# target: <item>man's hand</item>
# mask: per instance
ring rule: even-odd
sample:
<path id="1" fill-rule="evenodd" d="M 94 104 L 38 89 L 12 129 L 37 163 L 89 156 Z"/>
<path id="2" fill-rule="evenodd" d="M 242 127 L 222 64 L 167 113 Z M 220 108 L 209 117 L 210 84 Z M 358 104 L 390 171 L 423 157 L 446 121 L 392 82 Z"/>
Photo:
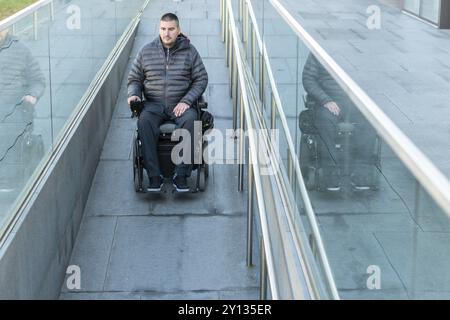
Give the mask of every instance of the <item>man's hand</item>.
<path id="1" fill-rule="evenodd" d="M 36 105 L 37 101 L 37 98 L 33 96 L 29 95 L 27 95 L 22 98 L 22 102 L 24 102 L 28 104 L 33 106 Z"/>
<path id="2" fill-rule="evenodd" d="M 339 116 L 341 111 L 340 107 L 338 106 L 336 102 L 332 101 L 332 102 L 327 103 L 323 106 L 327 109 L 333 114 L 336 116 Z"/>
<path id="3" fill-rule="evenodd" d="M 135 101 L 139 101 L 140 103 L 141 99 L 141 98 L 137 96 L 132 96 L 128 98 L 128 105 L 131 105 L 131 102 Z"/>
<path id="4" fill-rule="evenodd" d="M 177 118 L 184 114 L 185 111 L 191 107 L 188 104 L 180 102 L 174 109 L 173 112 Z"/>

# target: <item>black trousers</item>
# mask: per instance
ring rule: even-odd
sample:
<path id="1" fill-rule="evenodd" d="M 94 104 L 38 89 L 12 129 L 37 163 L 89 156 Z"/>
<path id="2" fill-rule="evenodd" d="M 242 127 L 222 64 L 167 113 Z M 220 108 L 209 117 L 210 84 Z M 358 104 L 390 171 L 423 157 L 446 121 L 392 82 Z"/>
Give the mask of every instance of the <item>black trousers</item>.
<path id="1" fill-rule="evenodd" d="M 336 169 L 343 167 L 345 159 L 348 159 L 350 168 L 354 173 L 359 175 L 367 173 L 370 167 L 374 162 L 373 157 L 376 139 L 376 132 L 356 107 L 341 110 L 341 114 L 338 116 L 333 115 L 329 110 L 324 107 L 316 107 L 315 112 L 315 123 L 322 141 L 319 151 L 321 155 L 321 167 L 325 169 L 325 174 L 331 174 L 337 171 Z M 354 130 L 352 135 L 348 142 L 349 145 L 342 145 L 345 141 L 340 141 L 337 135 L 338 129 L 338 124 L 342 122 L 349 122 L 354 124 Z M 341 152 L 336 148 L 336 144 L 340 144 L 348 154 Z"/>
<path id="2" fill-rule="evenodd" d="M 173 121 L 176 125 L 179 128 L 188 130 L 191 136 L 191 159 L 190 163 L 177 165 L 174 172 L 178 175 L 191 176 L 194 150 L 193 144 L 194 138 L 194 123 L 197 119 L 197 111 L 193 108 L 187 109 L 184 114 L 179 117 L 175 117 L 173 113 L 165 108 L 163 105 L 146 102 L 138 121 L 138 127 L 139 137 L 142 145 L 143 163 L 149 177 L 158 176 L 162 174 L 160 169 L 157 150 L 160 133 L 160 125 L 166 121 Z"/>

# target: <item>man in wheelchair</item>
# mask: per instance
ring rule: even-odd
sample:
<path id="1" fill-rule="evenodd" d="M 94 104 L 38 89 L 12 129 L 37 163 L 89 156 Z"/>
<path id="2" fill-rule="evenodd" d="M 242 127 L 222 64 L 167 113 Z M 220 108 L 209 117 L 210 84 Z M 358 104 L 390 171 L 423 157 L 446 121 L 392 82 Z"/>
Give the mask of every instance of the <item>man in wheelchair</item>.
<path id="1" fill-rule="evenodd" d="M 303 71 L 303 85 L 307 93 L 306 105 L 312 110 L 312 116 L 314 125 L 320 138 L 320 143 L 317 143 L 318 163 L 322 171 L 319 189 L 325 189 L 329 191 L 339 191 L 341 187 L 341 182 L 344 175 L 350 179 L 351 186 L 357 190 L 370 190 L 373 186 L 374 153 L 377 136 L 375 131 L 348 96 L 334 79 L 314 56 L 310 53 Z"/>
<path id="2" fill-rule="evenodd" d="M 194 122 L 198 117 L 197 110 L 192 106 L 202 95 L 206 89 L 208 82 L 208 75 L 201 58 L 199 54 L 188 38 L 182 34 L 177 16 L 169 12 L 162 16 L 160 23 L 159 36 L 152 42 L 146 45 L 141 49 L 133 63 L 128 79 L 128 104 L 139 101 L 144 97 L 144 107 L 139 117 L 138 124 L 139 138 L 142 144 L 143 164 L 149 178 L 148 192 L 157 192 L 161 190 L 163 183 L 163 177 L 158 158 L 157 149 L 160 132 L 160 125 L 164 122 L 169 120 L 175 123 L 177 128 L 185 129 L 189 131 L 191 138 L 191 163 L 183 163 L 176 166 L 173 181 L 174 186 L 178 192 L 189 192 L 187 179 L 191 174 L 194 155 Z"/>

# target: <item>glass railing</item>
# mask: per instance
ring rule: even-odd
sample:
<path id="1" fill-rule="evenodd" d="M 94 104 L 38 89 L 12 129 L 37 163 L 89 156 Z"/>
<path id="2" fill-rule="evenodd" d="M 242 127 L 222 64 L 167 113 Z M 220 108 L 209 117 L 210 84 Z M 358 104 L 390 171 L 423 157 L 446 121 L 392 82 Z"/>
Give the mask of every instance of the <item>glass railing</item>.
<path id="1" fill-rule="evenodd" d="M 24 194 L 34 177 L 39 174 L 39 167 L 49 156 L 80 101 L 128 25 L 145 2 L 144 0 L 106 1 L 71 0 L 62 2 L 40 1 L 31 8 L 25 9 L 14 16 L 0 22 L 0 196 L 0 238 L 6 227 L 12 220 Z"/>
<path id="2" fill-rule="evenodd" d="M 450 220 L 449 182 L 390 120 L 380 109 L 294 20 L 277 0 L 242 1 L 242 26 L 249 65 L 253 65 L 253 73 L 259 88 L 267 126 L 280 129 L 279 147 L 281 159 L 297 204 L 297 218 L 298 232 L 306 231 L 318 265 L 324 267 L 323 280 L 328 280 L 326 261 L 329 261 L 340 297 L 344 299 L 404 299 L 449 298 L 450 279 L 445 272 L 450 266 L 448 256 Z M 257 45 L 257 34 L 253 29 L 249 2 L 252 6 L 262 43 Z M 308 216 L 309 203 L 314 211 L 314 217 Z M 315 231 L 317 221 L 320 228 L 319 238 Z M 308 197 L 303 193 L 304 187 L 308 188 Z M 298 175 L 298 166 L 302 174 Z"/>
<path id="3" fill-rule="evenodd" d="M 297 206 L 294 195 L 290 189 L 289 172 L 284 165 L 278 149 L 278 138 L 287 143 L 291 142 L 288 128 L 284 125 L 279 132 L 270 129 L 264 118 L 263 106 L 259 95 L 261 89 L 255 75 L 257 64 L 246 55 L 245 46 L 251 43 L 257 46 L 260 41 L 252 41 L 239 30 L 239 22 L 236 14 L 239 10 L 241 2 L 236 1 L 222 0 L 222 27 L 231 79 L 231 93 L 233 98 L 234 120 L 237 131 L 240 168 L 239 172 L 240 190 L 243 190 L 243 184 L 245 168 L 248 174 L 248 197 L 247 264 L 252 265 L 254 234 L 260 236 L 259 252 L 261 259 L 257 264 L 260 268 L 261 281 L 260 286 L 262 299 L 338 299 L 337 293 L 333 291 L 333 282 L 332 278 L 322 279 L 327 276 L 321 273 L 313 258 L 313 252 L 308 244 L 308 239 L 299 219 Z M 259 229 L 257 233 L 252 230 L 254 225 Z M 326 261 L 326 257 L 322 256 L 322 261 Z"/>

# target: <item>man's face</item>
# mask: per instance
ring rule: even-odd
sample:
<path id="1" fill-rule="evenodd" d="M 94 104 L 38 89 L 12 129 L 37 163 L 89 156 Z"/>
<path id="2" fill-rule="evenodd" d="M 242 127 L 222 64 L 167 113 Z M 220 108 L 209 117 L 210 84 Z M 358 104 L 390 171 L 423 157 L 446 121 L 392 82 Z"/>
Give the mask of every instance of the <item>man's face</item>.
<path id="1" fill-rule="evenodd" d="M 176 21 L 161 21 L 160 24 L 160 36 L 165 47 L 170 48 L 174 45 L 178 36 L 181 32 L 180 28 L 177 25 Z"/>

